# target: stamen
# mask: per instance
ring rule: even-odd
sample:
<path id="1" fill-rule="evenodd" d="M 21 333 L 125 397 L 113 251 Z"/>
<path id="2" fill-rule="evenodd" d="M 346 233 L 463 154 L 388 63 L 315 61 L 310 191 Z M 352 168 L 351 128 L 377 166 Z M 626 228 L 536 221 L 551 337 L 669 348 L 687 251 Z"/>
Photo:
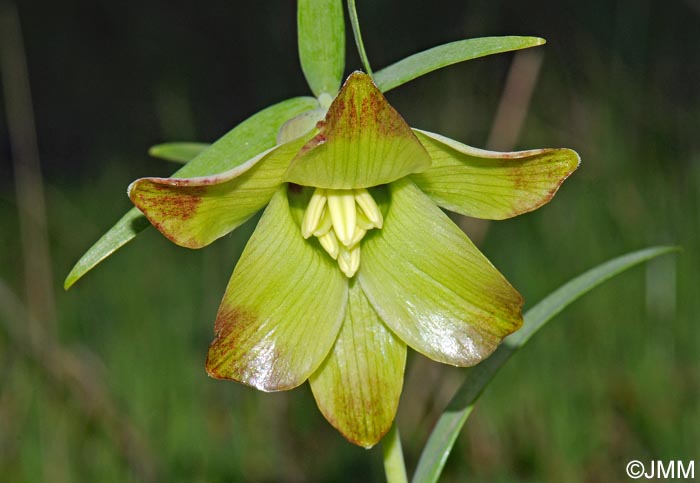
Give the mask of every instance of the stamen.
<path id="1" fill-rule="evenodd" d="M 314 236 L 319 237 L 327 233 L 331 230 L 332 226 L 332 222 L 330 216 L 329 209 L 324 209 L 322 216 L 317 228 L 313 233 Z"/>
<path id="2" fill-rule="evenodd" d="M 338 264 L 340 269 L 348 278 L 352 278 L 358 271 L 360 263 L 360 246 L 361 242 L 369 230 L 379 228 L 383 225 L 383 217 L 376 203 L 369 192 L 365 189 L 327 189 L 315 188 L 302 219 L 301 229 L 303 237 L 307 239 L 312 235 L 316 237 L 323 248 Z"/>
<path id="3" fill-rule="evenodd" d="M 333 230 L 332 229 L 324 235 L 318 237 L 319 242 L 327 253 L 334 259 L 338 258 L 340 247 L 337 239 Z"/>
<path id="4" fill-rule="evenodd" d="M 354 197 L 352 191 L 338 190 L 332 190 L 328 192 L 328 207 L 334 230 L 339 241 L 348 248 L 351 244 L 355 230 L 356 220 L 356 206 Z"/>
<path id="5" fill-rule="evenodd" d="M 358 244 L 362 240 L 365 235 L 367 231 L 367 230 L 364 229 L 358 226 L 356 226 L 354 235 L 350 245 L 350 247 L 352 247 Z"/>
<path id="6" fill-rule="evenodd" d="M 343 247 L 340 248 L 340 252 L 337 259 L 341 271 L 349 278 L 353 277 L 359 268 L 360 262 L 360 246 L 358 245 L 349 250 Z"/>
<path id="7" fill-rule="evenodd" d="M 317 230 L 326 204 L 326 194 L 324 189 L 316 188 L 309 202 L 302 221 L 302 236 L 307 239 Z"/>
<path id="8" fill-rule="evenodd" d="M 374 227 L 379 228 L 383 227 L 383 217 L 381 212 L 375 201 L 369 192 L 365 189 L 353 189 L 355 200 L 367 218 L 372 223 Z"/>
<path id="9" fill-rule="evenodd" d="M 363 212 L 362 210 L 358 210 L 357 213 L 357 226 L 365 230 L 369 230 L 375 228 L 375 226 L 366 216 Z"/>

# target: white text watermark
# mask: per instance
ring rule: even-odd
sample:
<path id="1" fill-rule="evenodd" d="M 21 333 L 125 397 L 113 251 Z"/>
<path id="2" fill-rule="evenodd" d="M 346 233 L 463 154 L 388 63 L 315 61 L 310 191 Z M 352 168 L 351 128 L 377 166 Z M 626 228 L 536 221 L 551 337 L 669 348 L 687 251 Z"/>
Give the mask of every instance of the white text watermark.
<path id="1" fill-rule="evenodd" d="M 629 477 L 633 479 L 664 480 L 672 479 L 687 480 L 695 479 L 695 461 L 689 460 L 685 461 L 679 460 L 653 460 L 645 462 L 637 460 L 628 461 L 626 468 L 626 472 Z"/>

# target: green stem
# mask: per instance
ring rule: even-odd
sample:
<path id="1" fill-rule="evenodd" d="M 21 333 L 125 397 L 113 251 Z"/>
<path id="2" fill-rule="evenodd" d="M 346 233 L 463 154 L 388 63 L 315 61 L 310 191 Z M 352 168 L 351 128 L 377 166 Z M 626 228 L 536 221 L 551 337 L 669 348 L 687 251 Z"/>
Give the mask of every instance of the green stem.
<path id="1" fill-rule="evenodd" d="M 384 438 L 382 445 L 384 465 L 386 478 L 388 483 L 408 483 L 399 431 L 394 421 L 389 432 Z"/>
<path id="2" fill-rule="evenodd" d="M 372 78 L 373 74 L 365 49 L 360 29 L 355 0 L 348 0 L 348 10 L 356 45 L 363 65 L 367 74 Z"/>

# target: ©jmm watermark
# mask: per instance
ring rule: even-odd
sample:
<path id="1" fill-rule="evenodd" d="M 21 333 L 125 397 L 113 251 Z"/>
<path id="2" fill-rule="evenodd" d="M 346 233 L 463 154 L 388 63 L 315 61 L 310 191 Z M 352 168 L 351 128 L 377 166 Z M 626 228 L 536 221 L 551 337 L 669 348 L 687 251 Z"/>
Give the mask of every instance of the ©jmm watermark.
<path id="1" fill-rule="evenodd" d="M 666 479 L 695 479 L 695 461 L 669 460 L 670 461 L 652 460 L 645 464 L 638 460 L 631 460 L 626 467 L 626 472 L 629 477 L 633 479 L 642 479 L 640 478 L 661 480 Z"/>

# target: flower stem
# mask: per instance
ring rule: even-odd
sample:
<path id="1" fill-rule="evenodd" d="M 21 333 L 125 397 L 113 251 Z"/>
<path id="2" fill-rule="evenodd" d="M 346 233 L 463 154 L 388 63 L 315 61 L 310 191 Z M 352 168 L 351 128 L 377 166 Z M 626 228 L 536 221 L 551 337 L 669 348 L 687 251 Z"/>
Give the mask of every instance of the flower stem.
<path id="1" fill-rule="evenodd" d="M 373 76 L 371 67 L 365 51 L 364 45 L 361 34 L 355 1 L 356 0 L 348 0 L 348 10 L 357 49 L 363 65 L 367 74 L 371 77 Z"/>
<path id="2" fill-rule="evenodd" d="M 399 431 L 394 421 L 390 430 L 383 440 L 382 445 L 384 465 L 386 478 L 388 483 L 408 483 Z"/>

